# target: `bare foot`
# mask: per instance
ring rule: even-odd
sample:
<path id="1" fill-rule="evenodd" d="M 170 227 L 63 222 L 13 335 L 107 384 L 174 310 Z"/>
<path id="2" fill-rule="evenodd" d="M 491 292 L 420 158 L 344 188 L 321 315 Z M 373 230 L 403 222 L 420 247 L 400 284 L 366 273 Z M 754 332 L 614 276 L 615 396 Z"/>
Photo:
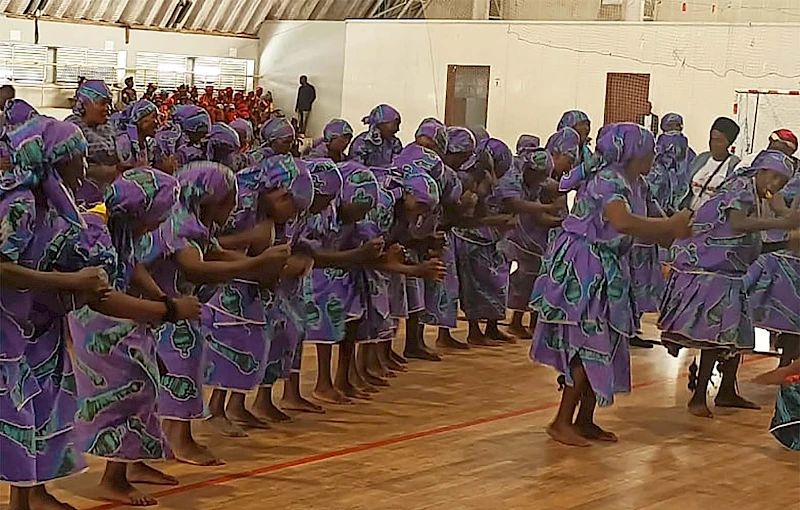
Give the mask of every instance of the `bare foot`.
<path id="1" fill-rule="evenodd" d="M 391 357 L 387 362 L 387 367 L 389 371 L 398 372 L 408 372 L 408 368 L 405 365 L 398 362 Z"/>
<path id="2" fill-rule="evenodd" d="M 61 502 L 47 492 L 43 484 L 32 489 L 28 499 L 28 503 L 30 510 L 77 510 L 74 506 Z"/>
<path id="3" fill-rule="evenodd" d="M 440 335 L 437 337 L 436 344 L 439 347 L 451 349 L 466 350 L 470 349 L 468 343 L 461 342 L 452 337 L 449 333 L 446 335 Z"/>
<path id="4" fill-rule="evenodd" d="M 248 437 L 246 433 L 242 428 L 235 424 L 225 416 L 213 416 L 206 422 L 214 428 L 221 434 L 226 437 L 239 438 Z"/>
<path id="5" fill-rule="evenodd" d="M 727 395 L 719 395 L 719 393 L 715 399 L 715 407 L 757 410 L 761 409 L 760 405 L 748 400 L 737 394 Z"/>
<path id="6" fill-rule="evenodd" d="M 355 398 L 365 400 L 372 400 L 372 395 L 363 391 L 362 391 L 353 385 L 349 382 L 336 384 L 336 389 L 340 392 L 345 396 L 351 398 Z"/>
<path id="7" fill-rule="evenodd" d="M 284 397 L 281 401 L 281 407 L 286 410 L 318 414 L 325 414 L 325 409 L 321 406 L 314 403 L 300 396 L 290 398 Z"/>
<path id="8" fill-rule="evenodd" d="M 485 337 L 495 341 L 512 344 L 518 343 L 517 342 L 516 338 L 505 333 L 498 328 L 491 328 L 487 327 L 487 329 L 485 333 Z"/>
<path id="9" fill-rule="evenodd" d="M 326 388 L 324 389 L 315 389 L 312 394 L 314 398 L 322 402 L 338 405 L 348 405 L 353 404 L 352 400 L 344 395 L 335 388 Z"/>
<path id="10" fill-rule="evenodd" d="M 226 414 L 233 423 L 241 427 L 247 428 L 267 430 L 272 428 L 268 422 L 257 417 L 252 413 L 246 409 L 242 408 L 232 408 L 230 407 L 226 409 Z"/>
<path id="11" fill-rule="evenodd" d="M 427 350 L 428 349 L 420 348 L 418 349 L 405 349 L 404 355 L 406 358 L 417 359 L 428 361 L 438 362 L 442 360 L 437 354 Z"/>
<path id="12" fill-rule="evenodd" d="M 706 402 L 705 397 L 701 400 L 692 398 L 688 404 L 688 409 L 691 414 L 698 417 L 707 418 L 713 418 L 713 413 L 709 409 Z"/>
<path id="13" fill-rule="evenodd" d="M 571 446 L 586 447 L 590 446 L 589 441 L 580 435 L 572 425 L 563 427 L 552 423 L 547 427 L 546 431 L 549 436 L 556 441 L 565 445 Z"/>
<path id="14" fill-rule="evenodd" d="M 533 338 L 531 331 L 526 328 L 520 324 L 521 325 L 514 324 L 512 323 L 508 329 L 508 333 L 513 336 L 524 340 L 528 340 Z"/>
<path id="15" fill-rule="evenodd" d="M 501 345 L 501 343 L 493 340 L 482 334 L 475 334 L 467 336 L 467 340 L 468 344 L 472 346 L 480 346 L 495 347 Z"/>
<path id="16" fill-rule="evenodd" d="M 258 420 L 276 423 L 283 423 L 292 421 L 292 417 L 285 413 L 270 401 L 266 406 L 252 409 L 252 413 Z"/>
<path id="17" fill-rule="evenodd" d="M 178 479 L 166 474 L 161 471 L 149 466 L 143 462 L 138 462 L 127 465 L 127 478 L 132 483 L 136 483 L 171 486 L 180 484 Z"/>
<path id="18" fill-rule="evenodd" d="M 171 444 L 174 455 L 177 461 L 193 465 L 202 466 L 220 466 L 226 463 L 217 457 L 206 447 L 202 446 L 192 440 L 191 442 L 185 445 L 181 445 L 174 443 Z"/>
<path id="19" fill-rule="evenodd" d="M 370 384 L 374 386 L 381 387 L 388 387 L 389 385 L 388 381 L 387 381 L 379 375 L 377 375 L 368 368 L 364 375 L 366 381 Z"/>
<path id="20" fill-rule="evenodd" d="M 618 438 L 614 433 L 604 430 L 594 423 L 588 423 L 586 424 L 576 425 L 576 429 L 579 434 L 586 439 L 607 442 L 618 442 Z"/>
<path id="21" fill-rule="evenodd" d="M 396 352 L 392 349 L 389 350 L 390 355 L 390 359 L 400 364 L 404 365 L 408 363 L 408 361 L 402 356 Z"/>
<path id="22" fill-rule="evenodd" d="M 153 506 L 157 505 L 157 501 L 150 496 L 140 491 L 127 480 L 123 479 L 111 479 L 103 477 L 99 483 L 101 497 L 106 500 L 117 502 L 130 506 Z"/>

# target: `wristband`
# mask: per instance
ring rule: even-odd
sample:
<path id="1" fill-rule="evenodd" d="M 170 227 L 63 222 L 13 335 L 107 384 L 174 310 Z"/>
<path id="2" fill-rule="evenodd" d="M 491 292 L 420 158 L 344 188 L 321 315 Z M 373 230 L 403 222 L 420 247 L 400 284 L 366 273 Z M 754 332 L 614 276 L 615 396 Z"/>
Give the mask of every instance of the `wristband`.
<path id="1" fill-rule="evenodd" d="M 177 311 L 175 301 L 167 295 L 162 296 L 160 300 L 166 305 L 167 311 L 163 317 L 164 322 L 174 323 L 177 319 Z"/>

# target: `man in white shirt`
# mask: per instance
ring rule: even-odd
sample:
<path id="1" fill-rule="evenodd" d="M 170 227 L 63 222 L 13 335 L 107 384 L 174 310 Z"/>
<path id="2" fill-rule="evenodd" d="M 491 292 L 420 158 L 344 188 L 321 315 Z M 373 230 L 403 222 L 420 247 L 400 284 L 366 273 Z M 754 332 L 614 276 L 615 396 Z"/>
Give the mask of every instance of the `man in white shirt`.
<path id="1" fill-rule="evenodd" d="M 717 189 L 725 179 L 737 166 L 741 161 L 739 157 L 730 153 L 729 149 L 739 134 L 740 128 L 732 119 L 725 117 L 719 117 L 713 124 L 710 132 L 709 151 L 699 154 L 693 162 L 690 171 L 692 178 L 690 194 L 685 203 L 691 209 L 696 211 L 713 196 Z"/>

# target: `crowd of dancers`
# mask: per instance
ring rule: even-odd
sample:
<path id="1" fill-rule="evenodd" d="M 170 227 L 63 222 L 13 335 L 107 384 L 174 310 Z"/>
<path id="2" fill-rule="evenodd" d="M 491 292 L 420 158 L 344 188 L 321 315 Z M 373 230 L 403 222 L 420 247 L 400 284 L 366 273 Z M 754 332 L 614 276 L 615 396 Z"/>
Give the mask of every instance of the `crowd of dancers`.
<path id="1" fill-rule="evenodd" d="M 800 225 L 795 136 L 779 130 L 751 164 L 743 167 L 728 151 L 739 131 L 732 119 L 719 118 L 711 128 L 709 151 L 694 156 L 678 114 L 665 115 L 658 140 L 638 124 L 603 125 L 592 152 L 590 119 L 580 111 L 567 111 L 544 145 L 533 135 L 521 135 L 514 151 L 481 129 L 446 127 L 436 118 L 423 119 L 409 145 L 398 140 L 401 114 L 389 105 L 378 105 L 362 120 L 367 129 L 356 136 L 347 120 L 333 119 L 305 154 L 292 154 L 297 134 L 286 118 L 270 117 L 257 130 L 245 117 L 221 122 L 193 103 L 176 105 L 164 120 L 153 102 L 142 98 L 111 114 L 112 94 L 103 81 L 87 80 L 78 89 L 73 115 L 62 121 L 41 115 L 23 100 L 7 100 L 0 149 L 0 254 L 2 342 L 0 349 L 0 480 L 11 484 L 11 510 L 72 508 L 49 495 L 44 484 L 85 470 L 84 453 L 107 461 L 100 484 L 104 497 L 127 504 L 152 505 L 156 501 L 134 485 L 179 483 L 147 462 L 169 459 L 211 467 L 223 461 L 193 436 L 193 422 L 206 419 L 224 436 L 243 437 L 247 430 L 290 419 L 286 411 L 324 413 L 323 407 L 369 398 L 405 367 L 407 358 L 438 361 L 440 356 L 424 342 L 424 327 L 437 328 L 437 348 L 462 349 L 532 339 L 531 358 L 559 371 L 563 402 L 547 432 L 558 442 L 579 446 L 618 438 L 595 423 L 594 409 L 631 390 L 629 343 L 637 344 L 642 313 L 659 312 L 663 343 L 673 355 L 682 347 L 702 349 L 699 366 L 692 369 L 690 412 L 711 418 L 705 391 L 717 361 L 723 374 L 716 406 L 755 407 L 736 392 L 739 353 L 754 349 L 754 325 L 774 332 L 784 353 L 780 368 L 760 380 L 782 385 L 773 429 L 784 445 L 800 450 L 798 347 L 800 288 L 797 229 Z M 311 401 L 300 394 L 301 353 L 312 344 L 316 348 L 317 378 Z M 451 335 L 461 310 L 470 324 L 465 342 Z M 402 355 L 391 348 L 401 320 L 405 324 L 405 347 Z M 273 399 L 273 384 L 285 380 L 279 405 Z M 507 332 L 499 327 L 510 309 L 514 314 Z M 257 392 L 249 409 L 245 395 Z"/>

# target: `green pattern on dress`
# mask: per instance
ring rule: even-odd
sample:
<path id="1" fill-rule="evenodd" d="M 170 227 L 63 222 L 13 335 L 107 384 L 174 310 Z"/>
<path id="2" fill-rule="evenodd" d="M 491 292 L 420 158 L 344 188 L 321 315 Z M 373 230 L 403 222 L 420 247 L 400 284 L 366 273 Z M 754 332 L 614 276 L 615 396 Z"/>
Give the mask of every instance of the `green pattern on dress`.
<path id="1" fill-rule="evenodd" d="M 101 413 L 113 405 L 124 400 L 130 396 L 140 392 L 144 389 L 145 385 L 143 381 L 134 380 L 122 386 L 114 389 L 80 401 L 76 417 L 81 420 L 87 422 L 91 422 Z"/>
<path id="2" fill-rule="evenodd" d="M 242 295 L 238 290 L 226 285 L 220 297 L 220 303 L 223 309 L 230 314 L 241 318 L 244 314 L 242 303 Z"/>
<path id="3" fill-rule="evenodd" d="M 104 428 L 99 431 L 95 437 L 90 447 L 88 448 L 87 453 L 101 457 L 108 457 L 113 455 L 118 452 L 122 445 L 123 438 L 128 431 L 124 424 L 119 426 Z"/>
<path id="4" fill-rule="evenodd" d="M 129 416 L 126 421 L 128 430 L 134 433 L 139 437 L 142 447 L 150 458 L 161 458 L 164 456 L 164 452 L 161 440 L 148 433 L 144 424 L 137 416 Z"/>
<path id="5" fill-rule="evenodd" d="M 187 401 L 197 396 L 198 394 L 198 389 L 192 379 L 186 376 L 171 374 L 166 374 L 160 377 L 161 387 L 171 394 L 174 399 L 181 401 Z"/>
<path id="6" fill-rule="evenodd" d="M 55 478 L 61 478 L 74 472 L 79 462 L 79 454 L 73 445 L 69 445 L 64 451 L 59 462 L 58 467 L 56 471 Z"/>
<path id="7" fill-rule="evenodd" d="M 211 336 L 206 336 L 207 346 L 232 363 L 244 374 L 248 375 L 254 373 L 258 368 L 259 364 L 256 358 L 250 353 L 242 352 L 219 342 Z"/>
<path id="8" fill-rule="evenodd" d="M 46 445 L 44 441 L 37 439 L 36 430 L 32 427 L 22 427 L 4 420 L 0 419 L 0 435 L 6 438 L 12 442 L 24 448 L 29 456 L 34 457 L 44 452 Z"/>
<path id="9" fill-rule="evenodd" d="M 158 387 L 160 383 L 160 376 L 158 372 L 158 367 L 148 359 L 140 349 L 133 347 L 128 347 L 128 354 L 131 359 L 138 364 L 147 375 L 155 387 Z"/>
<path id="10" fill-rule="evenodd" d="M 188 321 L 183 320 L 176 323 L 171 337 L 171 343 L 174 349 L 178 351 L 181 358 L 186 359 L 190 358 L 192 349 L 194 349 L 197 344 L 197 335 L 191 326 Z"/>
<path id="11" fill-rule="evenodd" d="M 90 335 L 87 340 L 86 347 L 89 352 L 100 355 L 108 355 L 121 341 L 127 337 L 136 329 L 136 325 L 131 322 L 121 322 L 110 328 Z"/>

